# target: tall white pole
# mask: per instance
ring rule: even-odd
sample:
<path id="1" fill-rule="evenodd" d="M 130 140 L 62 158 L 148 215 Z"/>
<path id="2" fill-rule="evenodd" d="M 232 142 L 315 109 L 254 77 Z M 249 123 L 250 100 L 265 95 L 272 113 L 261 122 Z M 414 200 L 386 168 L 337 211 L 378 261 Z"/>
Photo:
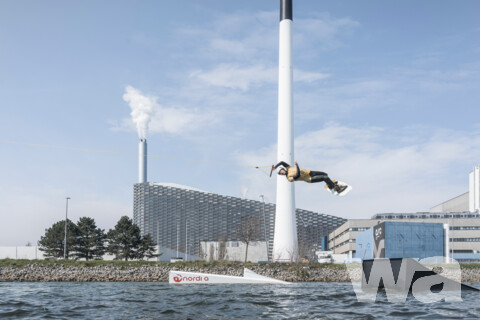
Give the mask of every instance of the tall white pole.
<path id="1" fill-rule="evenodd" d="M 146 183 L 147 181 L 147 146 L 146 139 L 140 139 L 139 146 L 139 178 L 138 182 L 141 183 Z"/>
<path id="2" fill-rule="evenodd" d="M 70 198 L 71 197 L 66 197 L 66 212 L 65 227 L 64 244 L 64 259 L 68 258 L 67 257 L 67 230 L 68 212 L 68 201 Z"/>
<path id="3" fill-rule="evenodd" d="M 279 74 L 278 109 L 278 144 L 277 157 L 278 161 L 284 161 L 293 165 L 294 159 L 294 151 L 293 108 L 293 79 L 292 56 L 292 0 L 280 0 L 279 53 Z M 277 176 L 276 213 L 273 253 L 273 261 L 278 262 L 287 262 L 296 261 L 298 252 L 298 245 L 295 212 L 295 199 L 294 184 L 290 182 L 282 176 Z"/>

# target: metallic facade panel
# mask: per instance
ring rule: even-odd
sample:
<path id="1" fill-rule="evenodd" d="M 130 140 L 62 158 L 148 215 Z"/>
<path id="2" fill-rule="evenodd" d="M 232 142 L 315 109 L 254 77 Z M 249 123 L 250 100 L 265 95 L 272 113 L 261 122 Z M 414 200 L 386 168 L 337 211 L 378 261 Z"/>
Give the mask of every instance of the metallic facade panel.
<path id="1" fill-rule="evenodd" d="M 274 236 L 275 216 L 275 205 L 270 203 L 220 195 L 201 191 L 152 183 L 134 184 L 134 221 L 140 228 L 142 235 L 151 234 L 155 242 L 160 246 L 191 255 L 200 255 L 200 241 L 218 241 L 222 239 L 229 241 L 239 241 L 235 233 L 243 219 L 252 216 L 258 217 L 259 236 L 258 241 L 265 241 L 265 233 L 267 236 L 269 256 L 271 260 Z M 346 220 L 342 218 L 300 209 L 296 209 L 296 216 L 299 244 L 315 250 L 321 248 L 322 237 L 326 236 L 336 228 L 343 224 Z"/>

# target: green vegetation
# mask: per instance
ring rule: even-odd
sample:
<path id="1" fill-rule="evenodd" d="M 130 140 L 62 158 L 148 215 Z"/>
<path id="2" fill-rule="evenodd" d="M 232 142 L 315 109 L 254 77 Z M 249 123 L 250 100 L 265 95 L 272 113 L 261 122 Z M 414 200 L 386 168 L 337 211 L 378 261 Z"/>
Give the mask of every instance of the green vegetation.
<path id="1" fill-rule="evenodd" d="M 105 245 L 106 237 L 104 230 L 97 228 L 94 219 L 87 217 L 81 217 L 77 223 L 78 233 L 73 246 L 75 251 L 74 256 L 79 259 L 91 260 L 94 259 L 101 259 L 106 251 Z"/>
<path id="2" fill-rule="evenodd" d="M 129 217 L 122 216 L 115 227 L 106 234 L 104 230 L 97 228 L 94 219 L 86 217 L 80 218 L 77 224 L 67 219 L 67 235 L 66 258 L 83 259 L 87 261 L 102 258 L 106 251 L 115 256 L 115 260 L 126 260 L 152 258 L 158 256 L 155 252 L 155 244 L 150 234 L 142 237 L 139 229 Z M 38 243 L 46 258 L 63 259 L 64 257 L 65 220 L 54 223 L 50 228 L 45 230 L 45 234 Z"/>
<path id="3" fill-rule="evenodd" d="M 38 243 L 42 252 L 43 250 L 46 257 L 58 258 L 62 258 L 64 257 L 65 219 L 54 224 L 49 228 L 45 230 L 45 235 L 41 237 L 40 241 Z M 77 225 L 71 221 L 72 220 L 67 219 L 67 239 L 66 258 L 70 257 L 72 251 L 74 246 L 77 241 L 77 237 L 79 233 Z"/>
<path id="4" fill-rule="evenodd" d="M 150 235 L 148 234 L 142 238 L 141 236 L 139 227 L 127 216 L 123 216 L 116 225 L 115 228 L 109 231 L 107 236 L 109 244 L 107 249 L 109 253 L 115 255 L 115 259 L 128 261 L 134 259 L 142 259 L 146 257 L 150 258 L 158 256 L 155 252 L 155 245 Z"/>

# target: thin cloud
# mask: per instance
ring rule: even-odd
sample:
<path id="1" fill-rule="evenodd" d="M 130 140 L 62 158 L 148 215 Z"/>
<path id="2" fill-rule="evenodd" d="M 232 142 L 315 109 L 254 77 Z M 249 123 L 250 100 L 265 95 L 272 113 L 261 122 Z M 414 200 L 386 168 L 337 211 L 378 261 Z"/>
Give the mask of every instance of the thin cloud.
<path id="1" fill-rule="evenodd" d="M 320 184 L 295 183 L 297 207 L 353 218 L 367 218 L 376 213 L 383 212 L 408 212 L 427 211 L 433 206 L 468 190 L 468 170 L 480 161 L 480 151 L 475 146 L 480 144 L 480 132 L 465 132 L 431 128 L 427 135 L 416 139 L 405 139 L 403 143 L 398 143 L 394 146 L 389 146 L 388 141 L 397 141 L 396 136 L 401 132 L 410 132 L 406 135 L 426 134 L 421 130 L 417 131 L 413 128 L 406 128 L 396 131 L 375 127 L 352 128 L 332 123 L 322 129 L 306 133 L 295 139 L 295 156 L 301 167 L 327 172 L 331 178 L 346 181 L 354 186 L 354 190 L 345 198 L 334 197 L 323 191 L 324 186 Z M 239 182 L 250 189 L 250 194 L 267 194 L 270 198 L 275 199 L 274 189 L 275 179 L 270 179 L 256 172 L 251 172 L 242 177 Z M 276 161 L 276 145 L 259 150 L 254 150 L 236 155 L 246 163 L 271 164 Z M 457 172 L 452 177 L 451 166 L 467 168 L 464 172 Z"/>
<path id="2" fill-rule="evenodd" d="M 243 12 L 223 15 L 213 20 L 209 26 L 203 28 L 191 27 L 184 27 L 176 31 L 182 39 L 189 37 L 202 48 L 195 51 L 197 58 L 225 62 L 226 57 L 230 60 L 240 62 L 274 60 L 278 53 L 278 11 L 264 11 L 247 14 Z M 309 18 L 295 18 L 293 29 L 293 34 L 295 45 L 294 49 L 303 55 L 316 56 L 319 50 L 333 49 L 342 45 L 342 37 L 350 34 L 359 27 L 360 23 L 348 17 L 336 17 L 324 12 L 310 12 L 305 15 Z M 198 39 L 202 39 L 202 43 L 197 43 Z"/>
<path id="3" fill-rule="evenodd" d="M 212 70 L 208 71 L 199 70 L 195 71 L 190 74 L 190 78 L 196 78 L 205 82 L 210 85 L 245 91 L 249 90 L 252 87 L 259 87 L 265 84 L 270 84 L 278 82 L 278 68 L 269 68 L 259 65 L 244 67 L 232 64 L 221 64 Z M 311 72 L 294 69 L 294 82 L 301 82 L 310 83 L 330 77 L 330 75 L 317 72 Z"/>

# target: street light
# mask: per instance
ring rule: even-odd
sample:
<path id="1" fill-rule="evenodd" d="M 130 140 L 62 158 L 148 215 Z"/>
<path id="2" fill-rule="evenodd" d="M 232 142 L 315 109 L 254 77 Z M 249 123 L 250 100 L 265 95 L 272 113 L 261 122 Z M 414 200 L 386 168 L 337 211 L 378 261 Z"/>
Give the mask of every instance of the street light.
<path id="1" fill-rule="evenodd" d="M 263 210 L 264 226 L 264 230 L 265 236 L 264 234 L 265 239 L 267 254 L 267 261 L 269 262 L 268 246 L 269 246 L 267 238 L 266 220 L 265 211 L 265 202 L 264 195 L 261 195 L 258 197 L 262 198 L 263 206 Z"/>
<path id="2" fill-rule="evenodd" d="M 65 226 L 65 230 L 64 247 L 64 259 L 66 259 L 67 245 L 67 229 L 68 211 L 68 201 L 70 198 L 71 197 L 66 197 L 66 213 Z"/>

